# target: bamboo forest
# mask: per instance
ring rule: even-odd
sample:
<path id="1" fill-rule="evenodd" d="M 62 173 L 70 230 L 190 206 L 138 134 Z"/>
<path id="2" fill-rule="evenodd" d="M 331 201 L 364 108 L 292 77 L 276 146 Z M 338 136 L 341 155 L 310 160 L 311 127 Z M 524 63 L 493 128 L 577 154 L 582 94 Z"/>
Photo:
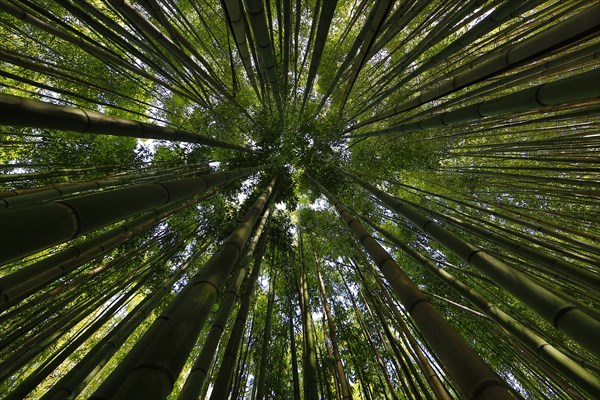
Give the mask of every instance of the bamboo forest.
<path id="1" fill-rule="evenodd" d="M 0 0 L 0 399 L 188 400 L 267 399 L 299 400 L 600 399 L 600 2 L 591 0 Z"/>

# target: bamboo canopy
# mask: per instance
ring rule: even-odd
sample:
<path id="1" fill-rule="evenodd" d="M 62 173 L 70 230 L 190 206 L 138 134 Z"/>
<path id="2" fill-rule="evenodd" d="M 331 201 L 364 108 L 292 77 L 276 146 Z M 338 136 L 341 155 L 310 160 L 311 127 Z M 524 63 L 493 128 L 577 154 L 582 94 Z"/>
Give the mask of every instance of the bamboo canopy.
<path id="1" fill-rule="evenodd" d="M 385 400 L 590 399 L 600 398 L 600 87 L 600 4 L 594 1 L 526 0 L 135 0 L 0 0 L 0 399 L 76 399 L 290 399 Z"/>

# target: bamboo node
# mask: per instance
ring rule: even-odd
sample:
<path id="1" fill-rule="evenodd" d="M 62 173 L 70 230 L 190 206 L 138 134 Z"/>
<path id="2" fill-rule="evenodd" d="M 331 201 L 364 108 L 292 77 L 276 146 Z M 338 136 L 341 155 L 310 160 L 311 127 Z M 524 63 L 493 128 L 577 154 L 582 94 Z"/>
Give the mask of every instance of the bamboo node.
<path id="1" fill-rule="evenodd" d="M 567 306 L 560 307 L 554 314 L 551 322 L 553 327 L 557 329 L 558 329 L 558 323 L 560 318 L 566 313 L 576 308 L 576 306 L 574 305 L 565 305 Z"/>

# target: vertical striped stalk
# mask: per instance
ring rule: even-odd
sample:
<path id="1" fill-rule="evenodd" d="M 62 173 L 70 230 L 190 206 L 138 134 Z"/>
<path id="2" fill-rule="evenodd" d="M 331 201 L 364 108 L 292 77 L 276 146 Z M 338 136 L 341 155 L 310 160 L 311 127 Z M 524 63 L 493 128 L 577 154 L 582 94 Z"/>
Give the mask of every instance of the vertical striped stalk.
<path id="1" fill-rule="evenodd" d="M 248 47 L 243 19 L 245 17 L 241 6 L 239 8 L 237 0 L 223 0 L 221 4 L 226 15 L 229 26 L 234 38 L 239 55 L 249 80 L 257 96 L 260 97 L 252 65 L 250 53 Z"/>
<path id="2" fill-rule="evenodd" d="M 266 16 L 263 3 L 263 0 L 245 0 L 246 7 L 249 15 L 250 22 L 258 50 L 259 57 L 266 76 L 270 84 L 277 107 L 280 113 L 283 113 L 283 109 L 280 95 L 278 78 L 276 68 L 276 64 L 273 45 L 268 30 Z"/>
<path id="3" fill-rule="evenodd" d="M 271 211 L 268 207 L 263 215 L 260 222 L 250 243 L 248 249 L 237 270 L 224 296 L 218 311 L 214 318 L 211 328 L 206 338 L 201 352 L 194 363 L 182 389 L 178 397 L 179 400 L 194 400 L 199 398 L 204 383 L 215 356 L 217 348 L 243 281 L 249 264 L 252 258 L 258 242 L 262 235 L 266 235 L 264 230 Z"/>
<path id="4" fill-rule="evenodd" d="M 116 314 L 118 310 L 131 300 L 131 299 L 146 282 L 142 280 L 115 301 L 111 307 L 103 312 L 101 316 L 89 326 L 79 335 L 67 345 L 61 348 L 59 352 L 50 360 L 44 363 L 26 378 L 5 400 L 19 400 L 24 398 L 29 394 L 53 371 L 88 339 L 94 334 Z M 144 277 L 148 278 L 149 274 Z"/>
<path id="5" fill-rule="evenodd" d="M 327 300 L 326 290 L 322 276 L 319 262 L 315 255 L 315 262 L 317 270 L 317 275 L 321 297 L 329 331 L 329 336 L 332 343 L 332 349 L 335 362 L 335 368 L 338 374 L 342 397 L 344 400 L 352 398 L 348 382 L 341 359 L 333 317 Z"/>
<path id="6" fill-rule="evenodd" d="M 417 363 L 424 377 L 438 400 L 451 400 L 452 398 L 443 384 L 438 375 L 433 369 L 431 365 L 421 349 L 419 344 L 415 339 L 404 322 L 397 307 L 393 306 L 393 301 L 386 287 L 380 279 L 376 279 L 377 282 L 381 289 L 387 303 L 394 316 L 396 322 L 400 328 L 402 335 L 402 339 L 406 347 L 411 349 L 416 355 L 417 359 Z"/>
<path id="7" fill-rule="evenodd" d="M 421 265 L 439 277 L 463 296 L 518 340 L 535 355 L 541 358 L 587 392 L 593 398 L 600 398 L 600 382 L 590 373 L 580 366 L 526 326 L 488 301 L 455 277 L 426 258 L 419 253 L 400 241 L 397 237 L 380 227 L 373 224 L 372 226 Z"/>
<path id="8" fill-rule="evenodd" d="M 314 338 L 314 334 L 312 316 L 310 305 L 310 300 L 308 292 L 306 264 L 305 262 L 302 235 L 300 231 L 300 245 L 301 267 L 300 276 L 299 293 L 302 305 L 303 338 L 304 338 L 303 358 L 304 386 L 304 398 L 308 400 L 317 400 L 319 396 L 317 371 L 318 367 L 316 356 L 316 346 Z"/>
<path id="9" fill-rule="evenodd" d="M 292 371 L 294 400 L 300 400 L 299 370 L 298 365 L 297 359 L 296 340 L 296 334 L 294 321 L 295 313 L 293 305 L 292 307 L 293 301 L 292 290 L 288 285 L 288 294 L 289 304 L 288 308 L 289 330 L 290 351 L 291 355 L 291 363 Z"/>
<path id="10" fill-rule="evenodd" d="M 313 52 L 307 78 L 307 82 L 305 86 L 300 114 L 302 114 L 302 110 L 304 110 L 309 93 L 312 91 L 312 87 L 320 64 L 330 25 L 332 21 L 337 3 L 337 0 L 323 1 L 322 9 L 319 18 L 319 19 Z"/>
<path id="11" fill-rule="evenodd" d="M 259 372 L 255 382 L 256 388 L 256 393 L 255 400 L 261 400 L 265 399 L 265 392 L 267 392 L 265 385 L 267 367 L 270 361 L 267 357 L 269 352 L 269 347 L 271 339 L 273 306 L 275 293 L 276 276 L 274 268 L 277 263 L 273 263 L 275 258 L 274 251 L 274 246 L 272 246 L 271 272 L 269 282 L 269 291 L 268 295 L 266 319 L 263 330 Z"/>
<path id="12" fill-rule="evenodd" d="M 391 257 L 349 212 L 347 208 L 319 183 L 310 178 L 309 179 L 316 185 L 338 212 L 341 218 L 377 265 L 398 296 L 401 301 L 415 321 L 425 339 L 448 371 L 450 375 L 464 396 L 470 399 L 511 399 L 512 397 L 505 385 L 482 359 L 466 344 L 462 338 L 449 324 L 418 288 L 401 269 Z"/>
<path id="13" fill-rule="evenodd" d="M 435 222 L 412 207 L 389 195 L 351 174 L 344 173 L 384 203 L 390 210 L 398 213 L 409 221 L 430 237 L 449 249 L 461 259 L 479 270 L 485 275 L 520 300 L 557 329 L 565 333 L 584 347 L 596 355 L 600 355 L 600 341 L 597 334 L 600 330 L 600 322 L 578 309 L 575 305 L 564 300 L 560 297 L 476 246 L 466 241 L 455 234 L 445 229 Z"/>
<path id="14" fill-rule="evenodd" d="M 169 305 L 166 311 L 155 321 L 150 329 L 138 343 L 144 343 L 143 350 L 130 369 L 120 376 L 118 390 L 110 397 L 114 399 L 133 400 L 163 399 L 168 396 L 192 349 L 212 307 L 243 250 L 259 217 L 274 192 L 275 178 L 246 214 L 241 222 L 205 265 L 203 269 L 192 278 L 188 284 Z M 103 397 L 95 396 L 96 400 Z"/>
<path id="15" fill-rule="evenodd" d="M 90 382 L 100 371 L 120 348 L 126 340 L 159 303 L 162 298 L 170 291 L 172 287 L 183 275 L 187 270 L 197 254 L 191 256 L 171 277 L 164 280 L 161 286 L 157 288 L 154 292 L 145 298 L 99 342 L 62 378 L 47 391 L 41 399 L 46 400 L 62 400 L 66 399 L 73 400 Z"/>
<path id="16" fill-rule="evenodd" d="M 213 385 L 213 391 L 211 395 L 211 400 L 220 400 L 226 398 L 231 388 L 231 384 L 235 366 L 235 361 L 239 351 L 243 337 L 244 328 L 249 314 L 252 296 L 259 273 L 262 259 L 266 248 L 266 238 L 264 235 L 257 247 L 259 247 L 254 257 L 254 265 L 245 290 L 240 301 L 240 306 L 237 313 L 235 322 L 232 328 L 231 333 L 224 352 L 223 358 Z M 254 322 L 251 327 L 254 328 Z"/>

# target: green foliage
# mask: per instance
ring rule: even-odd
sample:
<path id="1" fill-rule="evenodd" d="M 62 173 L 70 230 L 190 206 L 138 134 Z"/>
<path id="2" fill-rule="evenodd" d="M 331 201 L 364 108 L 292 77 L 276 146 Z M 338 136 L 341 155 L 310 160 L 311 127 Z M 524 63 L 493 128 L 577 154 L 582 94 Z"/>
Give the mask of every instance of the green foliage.
<path id="1" fill-rule="evenodd" d="M 80 396 L 88 398 L 178 292 L 184 289 L 232 231 L 272 179 L 277 179 L 260 272 L 235 376 L 240 398 L 251 398 L 260 365 L 264 321 L 272 321 L 266 382 L 268 398 L 293 398 L 293 374 L 299 373 L 300 387 L 306 378 L 302 362 L 306 331 L 312 331 L 319 353 L 320 398 L 337 391 L 325 347 L 333 343 L 324 320 L 315 267 L 320 266 L 334 319 L 338 346 L 355 399 L 401 397 L 412 376 L 403 372 L 395 349 L 410 353 L 407 363 L 419 365 L 402 335 L 412 335 L 454 398 L 463 396 L 399 299 L 319 190 L 315 180 L 345 204 L 459 333 L 512 388 L 526 398 L 574 398 L 586 396 L 578 385 L 564 385 L 571 379 L 517 344 L 515 337 L 501 329 L 472 304 L 376 231 L 378 225 L 414 250 L 432 260 L 552 344 L 593 364 L 599 359 L 541 318 L 530 307 L 374 198 L 341 171 L 351 172 L 387 193 L 411 203 L 451 232 L 505 261 L 506 265 L 584 308 L 598 309 L 598 297 L 589 290 L 590 283 L 564 278 L 554 264 L 503 246 L 492 238 L 493 233 L 593 274 L 598 274 L 598 145 L 597 134 L 598 98 L 594 98 L 456 123 L 438 116 L 510 93 L 595 70 L 598 39 L 584 33 L 547 47 L 539 41 L 516 65 L 487 65 L 486 76 L 477 76 L 477 68 L 509 47 L 524 42 L 592 6 L 584 2 L 405 1 L 396 2 L 382 26 L 373 43 L 359 43 L 358 50 L 370 54 L 363 63 L 349 53 L 375 2 L 338 1 L 313 87 L 306 88 L 319 12 L 323 1 L 264 2 L 281 103 L 277 104 L 254 29 L 246 36 L 258 91 L 252 85 L 220 1 L 158 0 L 159 12 L 147 0 L 131 3 L 146 21 L 141 24 L 112 2 L 28 1 L 5 3 L 39 19 L 18 19 L 4 8 L 0 15 L 0 90 L 5 93 L 182 130 L 247 147 L 247 152 L 190 144 L 22 127 L 3 127 L 0 133 L 0 199 L 16 194 L 12 190 L 122 177 L 111 189 L 244 167 L 266 167 L 259 173 L 220 188 L 93 259 L 85 261 L 16 304 L 0 308 L 0 394 L 14 390 L 110 305 L 102 300 L 72 329 L 60 332 L 46 343 L 27 342 L 88 300 L 100 299 L 113 289 L 118 299 L 128 278 L 143 285 L 131 300 L 31 392 L 34 397 L 49 389 L 143 299 L 155 292 L 195 254 L 196 258 L 160 301 Z M 64 249 L 116 227 L 119 223 L 0 267 L 0 280 Z M 465 35 L 499 7 L 526 7 L 538 5 L 512 15 L 467 43 Z M 304 273 L 314 327 L 304 327 L 299 305 L 300 271 Z M 435 117 L 443 122 L 401 134 L 369 135 Z M 200 334 L 171 395 L 174 399 L 206 337 L 206 330 Z M 235 315 L 228 320 L 216 360 L 221 363 Z M 267 314 L 268 283 L 276 281 L 273 313 Z M 22 364 L 17 368 L 3 362 L 22 350 Z M 460 46 L 441 60 L 435 56 L 461 38 Z M 345 95 L 353 68 L 360 68 L 351 92 Z M 477 235 L 453 221 L 485 230 L 491 235 Z M 292 369 L 291 339 L 301 367 Z M 422 95 L 450 87 L 450 91 L 432 99 Z M 399 113 L 394 109 L 408 103 L 413 104 Z M 150 23 L 157 29 L 152 33 L 144 32 Z M 383 332 L 389 325 L 391 341 Z"/>

